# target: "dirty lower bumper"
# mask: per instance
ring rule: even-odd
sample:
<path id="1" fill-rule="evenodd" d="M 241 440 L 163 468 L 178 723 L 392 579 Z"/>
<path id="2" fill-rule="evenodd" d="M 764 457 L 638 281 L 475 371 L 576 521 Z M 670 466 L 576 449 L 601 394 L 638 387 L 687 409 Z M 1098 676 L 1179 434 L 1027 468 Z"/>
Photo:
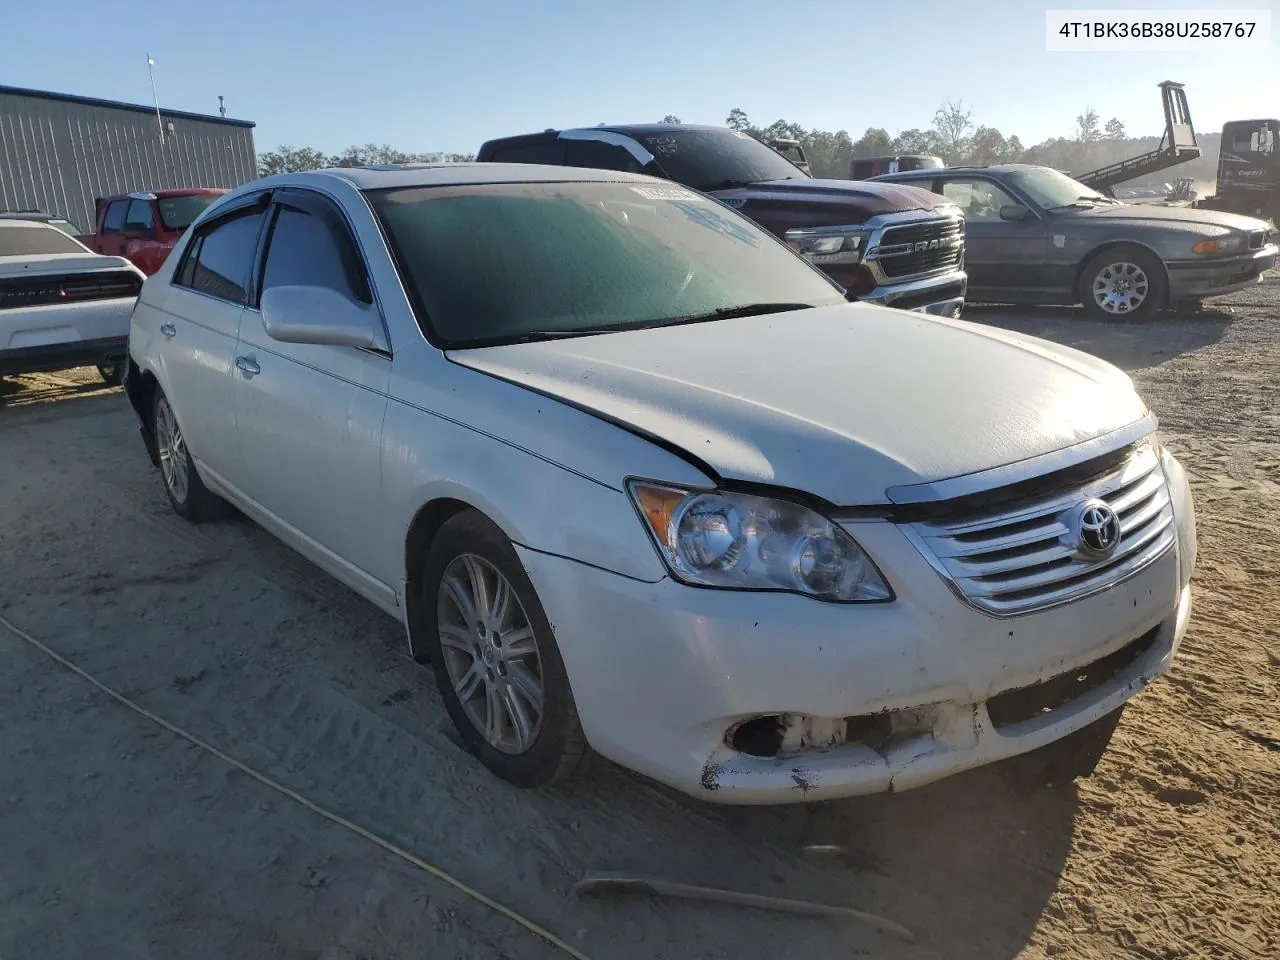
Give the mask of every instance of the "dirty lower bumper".
<path id="1" fill-rule="evenodd" d="M 1174 302 L 1225 294 L 1249 287 L 1259 282 L 1266 271 L 1276 266 L 1278 249 L 1275 243 L 1269 243 L 1261 249 L 1244 255 L 1222 259 L 1216 262 L 1194 261 L 1172 261 L 1167 263 L 1170 290 L 1169 299 Z"/>
<path id="2" fill-rule="evenodd" d="M 790 759 L 766 759 L 736 755 L 707 766 L 703 784 L 724 792 L 723 802 L 746 804 L 824 800 L 875 792 L 898 791 L 926 785 L 951 775 L 1047 746 L 1116 710 L 1150 682 L 1167 671 L 1185 634 L 1191 607 L 1191 589 L 1183 590 L 1175 614 L 1131 643 L 1137 654 L 1122 668 L 1064 708 L 1014 723 L 996 722 L 994 704 L 1018 696 L 1019 690 L 982 702 L 965 704 L 952 702 L 923 708 L 929 713 L 929 728 L 887 749 L 845 745 Z"/>
<path id="3" fill-rule="evenodd" d="M 8 375 L 54 371 L 124 359 L 127 353 L 127 336 L 122 336 L 44 344 L 8 350 L 0 350 L 0 375 Z"/>

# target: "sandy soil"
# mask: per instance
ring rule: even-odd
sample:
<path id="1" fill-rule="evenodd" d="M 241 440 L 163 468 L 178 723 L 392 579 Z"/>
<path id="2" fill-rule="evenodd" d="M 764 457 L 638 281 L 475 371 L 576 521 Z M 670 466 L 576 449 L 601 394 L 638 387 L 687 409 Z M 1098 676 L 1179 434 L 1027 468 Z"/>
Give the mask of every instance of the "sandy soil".
<path id="1" fill-rule="evenodd" d="M 1080 346 L 1131 370 L 1192 477 L 1200 516 L 1201 553 L 1192 630 L 1172 673 L 1134 700 L 1096 777 L 1061 792 L 1019 797 L 988 769 L 905 794 L 802 807 L 742 810 L 703 806 L 599 762 L 573 789 L 531 795 L 503 786 L 457 749 L 427 672 L 407 660 L 399 627 L 245 520 L 193 528 L 170 513 L 122 395 L 83 370 L 0 383 L 0 614 L 142 705 L 325 806 L 424 857 L 553 931 L 592 958 L 932 958 L 952 960 L 1059 957 L 1260 958 L 1280 955 L 1280 547 L 1280 278 L 1200 315 L 1119 328 L 1086 322 L 1075 311 L 972 310 L 971 317 Z M 304 958 L 382 960 L 415 957 L 533 958 L 563 955 L 498 914 L 132 713 L 0 627 L 0 958 Z M 919 942 L 903 945 L 854 924 L 790 918 L 710 905 L 574 900 L 568 890 L 587 870 L 634 869 L 678 879 L 857 906 L 911 926 Z M 840 845 L 842 856 L 816 861 L 801 850 L 809 843 Z"/>

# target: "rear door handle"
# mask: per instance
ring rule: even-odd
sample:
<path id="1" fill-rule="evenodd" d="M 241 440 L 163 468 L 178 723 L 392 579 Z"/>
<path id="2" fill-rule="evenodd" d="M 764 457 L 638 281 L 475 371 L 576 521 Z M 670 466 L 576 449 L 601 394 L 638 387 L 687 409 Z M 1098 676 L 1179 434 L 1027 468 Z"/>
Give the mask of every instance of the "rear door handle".
<path id="1" fill-rule="evenodd" d="M 177 330 L 175 325 L 169 322 L 164 322 L 159 327 L 159 331 L 168 338 L 171 338 L 176 335 Z"/>
<path id="2" fill-rule="evenodd" d="M 250 357 L 242 356 L 235 356 L 235 363 L 236 367 L 247 375 L 252 376 L 259 374 L 261 369 L 258 363 Z"/>

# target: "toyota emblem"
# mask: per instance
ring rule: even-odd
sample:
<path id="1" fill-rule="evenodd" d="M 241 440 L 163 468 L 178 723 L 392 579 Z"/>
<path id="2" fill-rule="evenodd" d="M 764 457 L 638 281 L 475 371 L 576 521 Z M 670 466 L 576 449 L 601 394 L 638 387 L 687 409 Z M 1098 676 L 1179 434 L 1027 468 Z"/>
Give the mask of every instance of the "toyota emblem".
<path id="1" fill-rule="evenodd" d="M 1080 553 L 1097 558 L 1105 557 L 1114 551 L 1121 538 L 1120 520 L 1110 505 L 1101 500 L 1092 500 L 1082 504 L 1077 513 L 1075 536 Z"/>

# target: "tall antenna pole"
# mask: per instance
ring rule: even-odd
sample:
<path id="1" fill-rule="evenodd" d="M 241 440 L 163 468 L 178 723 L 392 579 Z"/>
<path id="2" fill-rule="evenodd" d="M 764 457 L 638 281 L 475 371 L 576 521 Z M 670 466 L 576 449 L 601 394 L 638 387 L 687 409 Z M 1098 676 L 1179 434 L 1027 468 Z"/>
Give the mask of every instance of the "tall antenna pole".
<path id="1" fill-rule="evenodd" d="M 147 62 L 153 96 L 153 102 L 155 106 L 159 133 L 160 142 L 163 146 L 164 140 L 164 128 L 157 96 L 153 68 L 155 62 L 148 52 L 147 54 Z"/>

